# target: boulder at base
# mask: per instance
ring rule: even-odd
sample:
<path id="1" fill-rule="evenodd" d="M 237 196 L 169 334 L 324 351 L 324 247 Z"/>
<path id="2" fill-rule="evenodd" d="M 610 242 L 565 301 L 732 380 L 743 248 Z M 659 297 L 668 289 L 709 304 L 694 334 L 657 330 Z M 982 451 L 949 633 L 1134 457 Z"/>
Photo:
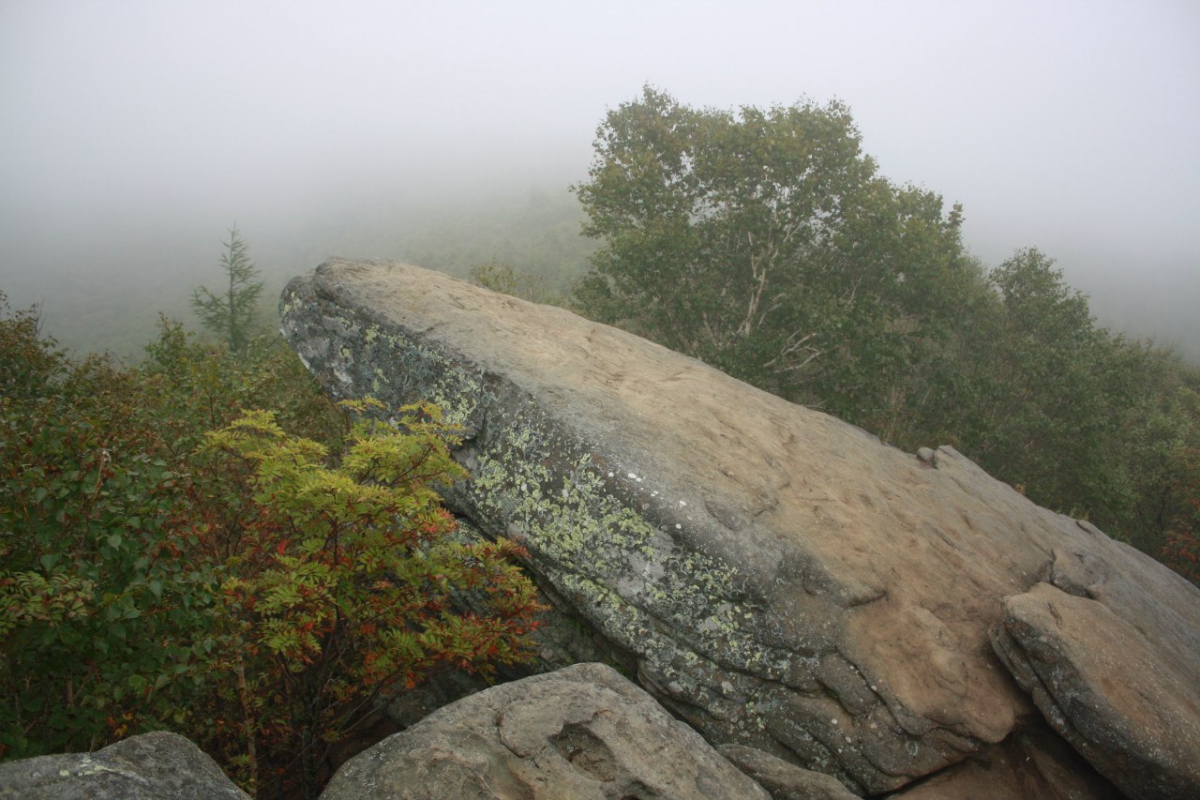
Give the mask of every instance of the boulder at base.
<path id="1" fill-rule="evenodd" d="M 359 754 L 341 767 L 322 795 L 322 800 L 440 800 L 451 798 L 490 800 L 532 800 L 536 798 L 575 798 L 579 800 L 611 800 L 659 797 L 680 800 L 770 800 L 765 790 L 714 751 L 695 731 L 674 719 L 649 696 L 605 664 L 581 664 L 552 673 L 497 686 L 443 707 L 412 727 Z"/>
<path id="2" fill-rule="evenodd" d="M 78 753 L 43 756 L 0 764 L 0 798 L 24 800 L 248 800 L 248 796 L 229 779 L 212 759 L 186 738 L 172 733 L 158 732 L 132 737 L 93 753 Z"/>
<path id="3" fill-rule="evenodd" d="M 487 533 L 524 543 L 537 577 L 635 667 L 640 684 L 714 743 L 745 745 L 839 779 L 859 795 L 890 792 L 1006 739 L 1036 708 L 993 650 L 988 630 L 1005 620 L 1004 601 L 1051 577 L 1058 551 L 1086 561 L 1090 573 L 1106 575 L 1106 624 L 1136 628 L 1148 659 L 1183 659 L 1163 676 L 1163 692 L 1189 715 L 1200 685 L 1174 682 L 1195 672 L 1200 656 L 1195 637 L 1167 646 L 1180 629 L 1200 631 L 1200 591 L 1161 565 L 1085 524 L 1038 507 L 949 448 L 906 454 L 837 419 L 791 404 L 633 335 L 407 265 L 333 260 L 288 285 L 282 301 L 283 332 L 327 390 L 339 397 L 371 395 L 394 405 L 425 398 L 440 405 L 466 436 L 456 454 L 472 475 L 447 493 L 448 502 Z"/>
<path id="4" fill-rule="evenodd" d="M 993 630 L 996 650 L 1051 724 L 1083 756 L 1131 797 L 1159 800 L 1200 796 L 1200 672 L 1194 658 L 1200 628 L 1171 608 L 1156 608 L 1155 626 L 1147 632 L 1143 627 L 1146 618 L 1128 619 L 1113 609 L 1109 584 L 1114 576 L 1106 575 L 1095 580 L 1078 595 L 1044 582 L 1004 602 L 1005 620 Z M 1055 565 L 1071 561 L 1064 555 Z"/>

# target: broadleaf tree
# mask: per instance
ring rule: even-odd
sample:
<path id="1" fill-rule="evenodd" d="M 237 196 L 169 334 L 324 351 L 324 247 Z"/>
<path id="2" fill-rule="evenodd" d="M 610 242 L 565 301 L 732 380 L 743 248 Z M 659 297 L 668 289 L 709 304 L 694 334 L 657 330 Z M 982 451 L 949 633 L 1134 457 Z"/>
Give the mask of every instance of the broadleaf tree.
<path id="1" fill-rule="evenodd" d="M 974 375 L 975 400 L 945 411 L 945 418 L 958 418 L 966 451 L 995 475 L 1023 488 L 1040 504 L 1095 521 L 1106 530 L 1152 548 L 1146 538 L 1157 524 L 1137 517 L 1143 515 L 1153 484 L 1170 482 L 1177 450 L 1186 443 L 1187 413 L 1177 406 L 1176 392 L 1166 371 L 1178 371 L 1151 349 L 1099 327 L 1091 313 L 1087 296 L 1068 287 L 1053 259 L 1033 247 L 1019 250 L 987 276 L 997 301 L 992 316 L 977 315 L 966 335 L 975 339 L 974 355 L 985 366 Z"/>
<path id="2" fill-rule="evenodd" d="M 641 98 L 610 111 L 598 131 L 588 180 L 574 188 L 588 216 L 583 233 L 600 241 L 591 270 L 572 295 L 576 308 L 591 317 L 621 325 L 785 397 L 848 415 L 852 408 L 882 408 L 893 378 L 923 352 L 924 342 L 943 326 L 965 263 L 959 238 L 960 210 L 945 211 L 940 196 L 912 187 L 897 188 L 877 174 L 876 163 L 861 150 L 861 138 L 847 107 L 837 102 L 732 111 L 688 108 L 663 92 L 646 86 Z"/>
<path id="3" fill-rule="evenodd" d="M 229 232 L 229 240 L 223 244 L 225 249 L 220 258 L 220 265 L 226 276 L 226 285 L 216 292 L 202 286 L 193 289 L 192 306 L 202 325 L 227 345 L 231 352 L 238 354 L 244 353 L 250 341 L 259 298 L 264 284 L 258 280 L 259 271 L 248 255 L 248 246 L 235 225 Z"/>

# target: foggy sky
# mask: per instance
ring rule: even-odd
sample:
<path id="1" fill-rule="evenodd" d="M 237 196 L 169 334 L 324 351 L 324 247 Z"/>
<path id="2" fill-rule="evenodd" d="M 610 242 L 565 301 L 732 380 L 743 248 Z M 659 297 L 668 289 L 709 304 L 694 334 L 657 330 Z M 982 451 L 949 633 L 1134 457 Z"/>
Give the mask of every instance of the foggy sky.
<path id="1" fill-rule="evenodd" d="M 249 233 L 258 260 L 289 257 L 278 243 L 298 224 L 370 214 L 378 205 L 482 194 L 508 186 L 564 186 L 585 176 L 595 130 L 606 110 L 636 97 L 648 82 L 689 105 L 728 107 L 840 99 L 850 106 L 869 153 L 890 180 L 917 183 L 965 206 L 967 246 L 991 265 L 1031 244 L 1056 257 L 1071 283 L 1088 290 L 1116 286 L 1195 300 L 1166 314 L 1200 308 L 1200 8 L 1194 0 L 983 2 L 806 2 L 605 0 L 601 2 L 254 2 L 0 0 L 0 287 L 47 285 L 137 252 L 167 272 L 193 270 L 198 247 L 211 254 L 233 220 Z"/>

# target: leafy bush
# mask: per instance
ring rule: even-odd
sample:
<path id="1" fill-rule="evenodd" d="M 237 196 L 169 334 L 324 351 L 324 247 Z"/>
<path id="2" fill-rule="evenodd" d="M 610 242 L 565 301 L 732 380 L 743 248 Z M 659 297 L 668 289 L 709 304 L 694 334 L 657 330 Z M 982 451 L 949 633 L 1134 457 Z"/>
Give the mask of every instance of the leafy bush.
<path id="1" fill-rule="evenodd" d="M 179 475 L 167 459 L 157 432 L 145 422 L 143 410 L 148 400 L 136 375 L 95 356 L 74 364 L 49 341 L 39 340 L 32 313 L 0 320 L 0 359 L 7 386 L 0 404 L 0 637 L 0 754 L 18 756 L 95 747 L 125 733 L 131 724 L 166 725 L 186 703 L 165 690 L 188 669 L 187 630 L 204 623 L 211 596 L 203 570 L 188 564 L 171 532 L 185 505 L 177 490 Z"/>
<path id="2" fill-rule="evenodd" d="M 457 525 L 441 505 L 434 486 L 464 475 L 448 453 L 453 434 L 432 405 L 403 408 L 392 424 L 363 420 L 354 425 L 344 457 L 333 467 L 324 466 L 326 449 L 314 441 L 286 436 L 270 412 L 249 412 L 222 430 L 208 434 L 201 456 L 202 468 L 233 479 L 221 480 L 238 501 L 249 498 L 252 510 L 232 526 L 223 510 L 230 498 L 214 491 L 199 499 L 196 532 L 206 561 L 219 564 L 221 597 L 207 665 L 223 706 L 210 737 L 248 755 L 243 775 L 290 792 L 297 786 L 312 789 L 328 780 L 327 747 L 375 712 L 379 696 L 397 688 L 411 688 L 442 667 L 492 674 L 496 664 L 519 664 L 530 656 L 524 638 L 538 609 L 534 588 L 510 560 L 524 552 L 510 542 L 461 544 L 449 536 Z M 463 593 L 473 594 L 468 614 L 454 601 Z M 359 403 L 351 408 L 361 414 L 373 406 Z"/>
<path id="3" fill-rule="evenodd" d="M 326 400 L 293 354 L 277 340 L 258 341 L 234 360 L 223 347 L 202 344 L 166 319 L 143 367 L 134 370 L 96 356 L 74 362 L 38 333 L 36 312 L 0 316 L 0 689 L 0 758 L 95 749 L 130 734 L 167 727 L 195 739 L 259 796 L 312 795 L 327 776 L 328 749 L 374 713 L 384 694 L 416 685 L 438 669 L 491 670 L 529 657 L 526 638 L 538 610 L 533 588 L 511 560 L 522 553 L 513 544 L 461 544 L 451 536 L 456 524 L 439 504 L 436 486 L 463 474 L 448 454 L 456 434 L 430 405 L 400 409 L 389 423 L 379 420 L 382 409 L 368 401 L 340 410 Z"/>

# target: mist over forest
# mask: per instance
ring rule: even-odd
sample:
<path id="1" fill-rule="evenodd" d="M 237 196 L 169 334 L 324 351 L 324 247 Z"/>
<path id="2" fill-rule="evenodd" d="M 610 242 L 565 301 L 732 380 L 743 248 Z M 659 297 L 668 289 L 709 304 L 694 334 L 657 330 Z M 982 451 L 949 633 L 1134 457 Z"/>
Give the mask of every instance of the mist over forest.
<path id="1" fill-rule="evenodd" d="M 559 183 L 487 183 L 474 190 L 430 191 L 424 197 L 378 197 L 369 205 L 342 199 L 321 210 L 309 208 L 284 217 L 267 210 L 239 216 L 211 213 L 202 225 L 144 215 L 135 220 L 112 221 L 94 229 L 58 231 L 51 222 L 44 231 L 10 237 L 2 244 L 4 264 L 22 266 L 5 274 L 1 288 L 14 308 L 39 305 L 45 332 L 78 352 L 108 351 L 135 361 L 154 334 L 159 312 L 197 328 L 189 303 L 192 287 L 217 283 L 221 277 L 218 260 L 230 226 L 239 226 L 266 286 L 264 311 L 271 313 L 283 284 L 332 256 L 395 259 L 467 278 L 473 268 L 499 264 L 539 277 L 554 291 L 564 295 L 586 270 L 594 243 L 579 234 L 583 213 L 568 186 L 575 181 L 565 175 Z M 1071 286 L 1087 294 L 1100 326 L 1175 349 L 1193 364 L 1200 364 L 1200 270 L 1183 261 L 1164 268 L 1176 278 L 1169 283 L 1145 278 L 1112 255 L 1084 251 L 1062 255 L 1049 251 Z M 967 246 L 971 246 L 971 209 L 965 207 Z M 984 264 L 994 268 L 1007 254 Z"/>
<path id="2" fill-rule="evenodd" d="M 786 106 L 805 98 L 846 102 L 880 173 L 896 184 L 914 184 L 964 206 L 963 243 L 988 266 L 996 266 L 1021 248 L 1036 247 L 1054 259 L 1070 285 L 1089 294 L 1100 323 L 1200 356 L 1200 192 L 1200 104 L 1200 10 L 1191 3 L 911 3 L 850 2 L 827 6 L 770 2 L 611 3 L 592 8 L 532 1 L 487 6 L 451 1 L 432 8 L 369 1 L 338 9 L 319 3 L 291 3 L 286 14 L 267 4 L 126 2 L 117 10 L 50 0 L 0 6 L 0 288 L 14 307 L 41 304 L 45 329 L 73 348 L 136 355 L 160 311 L 187 321 L 191 287 L 217 279 L 220 243 L 236 223 L 273 294 L 288 279 L 335 255 L 403 259 L 465 275 L 472 262 L 513 261 L 511 267 L 565 281 L 582 271 L 590 244 L 574 238 L 579 207 L 567 187 L 586 179 L 594 133 L 606 112 L 653 84 L 695 107 Z"/>

